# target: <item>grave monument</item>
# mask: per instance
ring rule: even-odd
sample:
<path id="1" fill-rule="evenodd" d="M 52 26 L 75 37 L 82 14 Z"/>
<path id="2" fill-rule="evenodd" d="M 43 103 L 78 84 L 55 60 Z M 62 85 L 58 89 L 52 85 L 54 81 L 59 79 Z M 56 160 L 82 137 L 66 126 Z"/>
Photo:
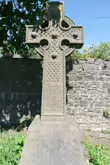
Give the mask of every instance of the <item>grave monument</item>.
<path id="1" fill-rule="evenodd" d="M 36 50 L 40 55 L 44 57 L 43 66 L 43 76 L 42 99 L 42 103 L 41 116 L 36 116 L 29 128 L 22 156 L 20 161 L 20 165 L 79 165 L 83 165 L 84 163 L 83 155 L 81 145 L 79 131 L 74 118 L 67 115 L 66 112 L 66 67 L 65 65 L 66 57 L 72 54 L 76 48 L 78 49 L 82 47 L 83 43 L 83 26 L 76 26 L 74 22 L 68 17 L 64 13 L 64 3 L 60 2 L 50 2 L 46 4 L 46 13 L 45 17 L 37 22 L 37 25 L 26 25 L 26 41 L 30 46 L 34 46 Z"/>

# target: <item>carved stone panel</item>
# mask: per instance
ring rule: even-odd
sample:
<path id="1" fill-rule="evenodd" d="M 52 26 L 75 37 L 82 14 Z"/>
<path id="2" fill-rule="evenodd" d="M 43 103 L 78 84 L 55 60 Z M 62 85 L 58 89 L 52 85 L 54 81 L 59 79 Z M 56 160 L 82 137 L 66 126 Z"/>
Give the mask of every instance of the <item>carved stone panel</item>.
<path id="1" fill-rule="evenodd" d="M 46 15 L 43 20 L 44 21 L 39 21 L 36 26 L 31 25 L 27 25 L 26 28 L 26 41 L 29 45 L 34 46 L 39 54 L 44 57 L 43 74 L 43 80 L 42 101 L 42 115 L 64 115 L 66 104 L 66 87 L 65 78 L 66 80 L 65 71 L 65 57 L 72 54 L 76 47 L 77 48 L 81 48 L 83 44 L 83 27 L 81 26 L 76 26 L 74 22 L 68 17 L 64 15 L 64 3 L 60 2 L 51 2 L 47 4 L 46 8 L 47 10 Z"/>

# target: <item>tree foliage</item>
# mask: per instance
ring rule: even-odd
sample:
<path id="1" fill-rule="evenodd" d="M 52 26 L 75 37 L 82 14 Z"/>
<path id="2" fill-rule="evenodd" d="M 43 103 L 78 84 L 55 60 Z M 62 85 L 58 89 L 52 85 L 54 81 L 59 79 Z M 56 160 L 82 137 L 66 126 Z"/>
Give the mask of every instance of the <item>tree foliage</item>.
<path id="1" fill-rule="evenodd" d="M 110 61 L 110 43 L 106 43 L 102 42 L 102 43 L 99 44 L 101 45 L 93 45 L 89 47 L 83 48 L 82 49 L 81 53 L 79 50 L 75 50 L 71 57 L 70 59 L 69 57 L 69 61 L 80 60 L 85 60 L 89 58 L 94 58 L 94 60 L 101 59 L 106 61 Z"/>
<path id="2" fill-rule="evenodd" d="M 85 49 L 84 51 L 87 55 L 87 56 L 95 59 L 110 60 L 110 43 L 101 43 L 101 44 L 97 46 L 95 45 L 94 45 L 90 47 Z"/>
<path id="3" fill-rule="evenodd" d="M 28 56 L 32 53 L 27 45 L 26 46 L 25 39 L 25 30 L 26 32 L 25 25 L 33 24 L 32 25 L 36 24 L 36 22 L 45 12 L 45 5 L 48 0 L 2 0 L 0 3 L 0 43 L 3 47 L 3 53 L 6 57 L 7 55 L 11 56 L 16 53 L 17 53 L 23 56 L 23 57 Z"/>

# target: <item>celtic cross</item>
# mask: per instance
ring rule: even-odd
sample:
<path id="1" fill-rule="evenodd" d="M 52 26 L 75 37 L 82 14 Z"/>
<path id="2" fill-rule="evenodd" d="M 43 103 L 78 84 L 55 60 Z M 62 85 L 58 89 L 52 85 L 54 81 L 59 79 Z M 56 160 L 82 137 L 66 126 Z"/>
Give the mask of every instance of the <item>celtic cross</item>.
<path id="1" fill-rule="evenodd" d="M 66 56 L 68 56 L 72 54 L 76 47 L 78 49 L 82 47 L 83 43 L 83 27 L 81 26 L 76 26 L 74 22 L 71 19 L 64 15 L 64 3 L 60 2 L 51 2 L 46 4 L 46 14 L 43 20 L 38 21 L 38 24 L 33 26 L 34 25 L 27 25 L 26 28 L 26 41 L 29 45 L 33 45 L 36 49 L 39 54 L 44 57 L 43 70 L 43 79 L 42 100 L 42 113 L 41 117 L 46 116 L 51 118 L 59 116 L 63 117 L 65 113 L 66 101 L 66 73 L 65 66 Z"/>

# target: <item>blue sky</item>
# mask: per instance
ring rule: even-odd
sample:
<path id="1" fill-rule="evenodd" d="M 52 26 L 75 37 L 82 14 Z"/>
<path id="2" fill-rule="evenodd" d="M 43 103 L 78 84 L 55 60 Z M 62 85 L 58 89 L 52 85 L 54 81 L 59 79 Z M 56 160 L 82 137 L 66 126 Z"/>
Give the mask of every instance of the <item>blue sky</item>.
<path id="1" fill-rule="evenodd" d="M 90 46 L 93 44 L 98 44 L 102 42 L 110 42 L 110 0 L 63 0 L 65 4 L 65 15 L 69 16 L 70 18 L 74 20 L 74 22 L 78 25 L 83 25 L 84 27 L 84 37 L 85 45 L 83 46 Z M 50 0 L 53 1 L 59 1 L 57 0 Z"/>
<path id="2" fill-rule="evenodd" d="M 65 4 L 65 15 L 66 15 L 73 19 L 76 24 L 79 25 L 83 25 L 84 27 L 84 35 L 85 45 L 83 46 L 90 46 L 93 44 L 98 44 L 101 42 L 110 42 L 110 0 L 63 0 Z"/>

